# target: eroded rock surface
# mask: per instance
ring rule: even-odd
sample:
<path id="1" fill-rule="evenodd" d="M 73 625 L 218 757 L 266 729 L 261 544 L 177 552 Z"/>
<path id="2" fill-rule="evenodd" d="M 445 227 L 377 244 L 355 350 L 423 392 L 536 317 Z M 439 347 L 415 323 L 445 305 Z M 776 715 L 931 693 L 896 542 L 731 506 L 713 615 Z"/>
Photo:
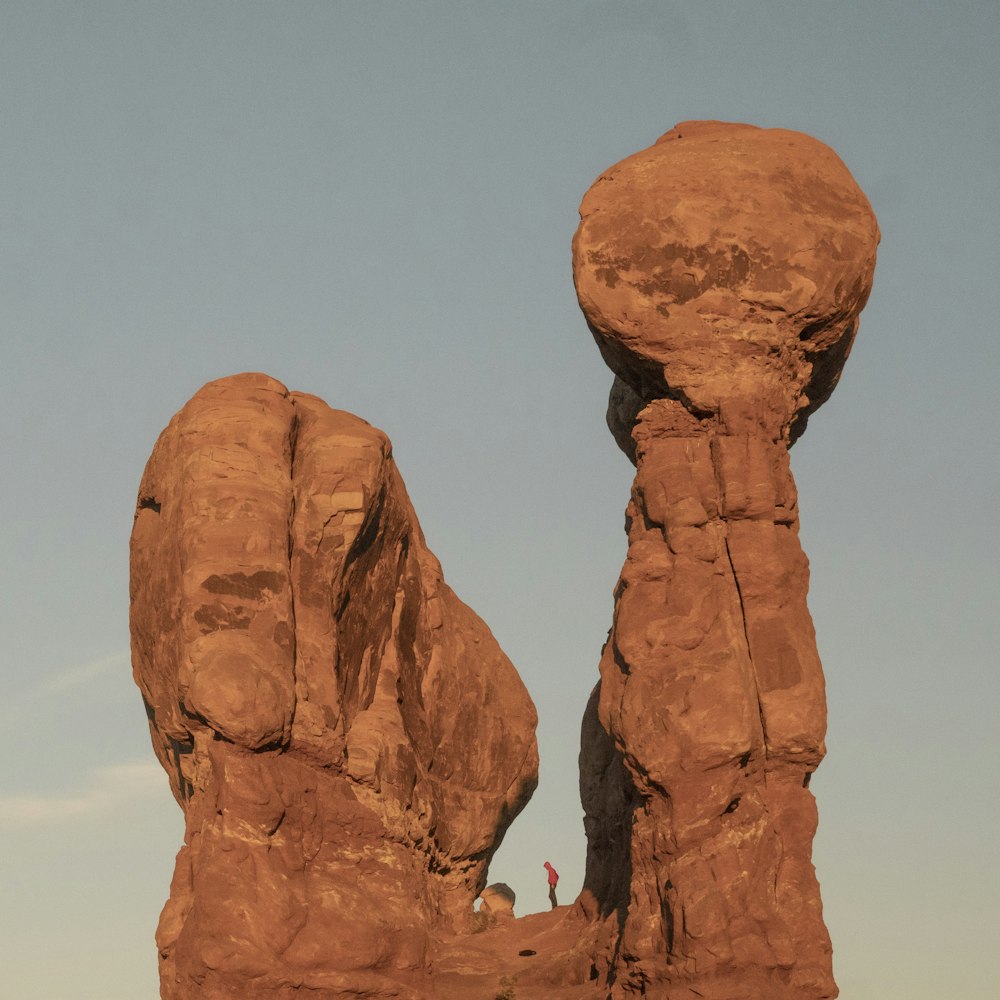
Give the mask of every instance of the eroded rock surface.
<path id="1" fill-rule="evenodd" d="M 637 468 L 626 520 L 630 547 L 615 594 L 615 618 L 583 723 L 580 779 L 588 843 L 586 885 L 575 905 L 514 919 L 504 885 L 486 889 L 487 863 L 537 781 L 534 709 L 517 675 L 482 622 L 450 592 L 424 542 L 383 433 L 263 375 L 237 376 L 204 386 L 162 433 L 142 479 L 132 542 L 132 657 L 156 752 L 186 817 L 185 841 L 157 933 L 164 1000 L 342 999 L 465 1000 L 513 989 L 525 1000 L 829 1000 L 837 995 L 811 851 L 817 813 L 808 780 L 825 753 L 824 682 L 806 602 L 809 568 L 798 541 L 798 509 L 787 449 L 836 385 L 871 285 L 879 230 L 866 200 L 835 153 L 806 135 L 716 122 L 684 123 L 602 175 L 584 198 L 574 249 L 574 274 L 581 306 L 614 379 L 606 417 L 613 436 Z M 485 919 L 473 920 L 472 901 L 483 892 Z"/>
<path id="2" fill-rule="evenodd" d="M 482 621 L 452 593 L 426 546 L 384 434 L 357 418 L 263 376 L 248 373 L 208 384 L 173 418 L 156 445 L 142 478 L 131 547 L 131 620 L 134 676 L 146 704 L 153 746 L 185 815 L 186 833 L 157 933 L 164 1000 L 387 996 L 421 1000 L 432 995 L 429 954 L 434 936 L 462 930 L 486 881 L 487 863 L 538 781 L 534 707 L 517 674 Z"/>
<path id="3" fill-rule="evenodd" d="M 637 469 L 627 514 L 628 554 L 615 594 L 614 623 L 583 725 L 580 779 L 589 845 L 583 908 L 606 932 L 600 972 L 614 997 L 707 998 L 714 1000 L 818 1000 L 837 996 L 810 849 L 818 818 L 808 779 L 823 758 L 826 717 L 823 677 L 807 605 L 808 565 L 798 540 L 798 508 L 787 448 L 837 383 L 871 285 L 879 234 L 871 208 L 844 165 L 825 145 L 798 133 L 716 122 L 688 122 L 604 173 L 586 194 L 574 246 L 574 275 L 582 310 L 615 380 L 608 407 L 608 426 Z"/>
<path id="4" fill-rule="evenodd" d="M 516 900 L 516 894 L 512 888 L 505 883 L 493 883 L 481 892 L 482 903 L 479 912 L 486 918 L 494 920 L 514 919 L 514 908 Z"/>

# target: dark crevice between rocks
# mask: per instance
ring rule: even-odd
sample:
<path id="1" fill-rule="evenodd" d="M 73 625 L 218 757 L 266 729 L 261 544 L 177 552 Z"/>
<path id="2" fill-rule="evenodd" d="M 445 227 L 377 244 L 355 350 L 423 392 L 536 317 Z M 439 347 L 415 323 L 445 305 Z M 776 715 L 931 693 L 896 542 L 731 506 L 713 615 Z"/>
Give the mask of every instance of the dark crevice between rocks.
<path id="1" fill-rule="evenodd" d="M 144 496 L 139 498 L 138 506 L 138 510 L 148 509 L 160 514 L 162 505 L 154 496 Z"/>
<path id="2" fill-rule="evenodd" d="M 193 786 L 184 776 L 181 765 L 181 758 L 193 752 L 194 746 L 192 742 L 184 742 L 171 738 L 170 745 L 182 800 L 186 802 L 190 799 L 193 793 Z"/>
<path id="3" fill-rule="evenodd" d="M 333 512 L 324 522 L 320 530 L 319 537 L 314 550 L 313 554 L 317 555 L 322 547 L 325 537 L 326 529 L 335 517 L 343 512 L 338 510 Z"/>
<path id="4" fill-rule="evenodd" d="M 825 320 L 815 322 L 808 324 L 801 329 L 798 336 L 800 341 L 809 341 L 817 334 L 829 326 L 829 321 Z"/>
<path id="5" fill-rule="evenodd" d="M 674 910 L 667 895 L 674 889 L 672 881 L 668 878 L 664 886 L 664 890 L 661 902 L 661 914 L 665 930 L 665 936 L 666 952 L 668 956 L 673 955 L 675 935 L 675 925 Z"/>
<path id="6" fill-rule="evenodd" d="M 746 611 L 740 583 L 733 561 L 729 544 L 728 537 L 724 537 L 724 541 L 727 558 L 735 585 L 739 602 L 742 622 L 748 657 L 753 674 L 756 700 L 764 738 L 764 748 L 765 760 L 767 755 L 767 739 L 766 722 L 763 707 L 760 696 L 760 689 L 759 680 L 753 658 L 749 635 Z"/>
<path id="7" fill-rule="evenodd" d="M 727 536 L 724 541 L 728 561 L 732 574 L 736 589 L 739 602 L 744 635 L 749 659 L 752 665 L 753 660 L 747 625 L 745 608 L 740 584 L 732 558 Z"/>
<path id="8" fill-rule="evenodd" d="M 294 395 L 288 397 L 292 405 L 292 416 L 289 431 L 289 447 L 290 451 L 289 460 L 289 479 L 294 484 L 295 477 L 298 439 L 300 424 L 300 418 L 298 409 Z"/>
<path id="9" fill-rule="evenodd" d="M 342 578 L 346 579 L 349 568 L 373 545 L 378 535 L 386 500 L 386 490 L 382 489 L 375 505 L 371 510 L 368 519 L 359 535 L 355 538 L 345 558 L 341 572 Z"/>

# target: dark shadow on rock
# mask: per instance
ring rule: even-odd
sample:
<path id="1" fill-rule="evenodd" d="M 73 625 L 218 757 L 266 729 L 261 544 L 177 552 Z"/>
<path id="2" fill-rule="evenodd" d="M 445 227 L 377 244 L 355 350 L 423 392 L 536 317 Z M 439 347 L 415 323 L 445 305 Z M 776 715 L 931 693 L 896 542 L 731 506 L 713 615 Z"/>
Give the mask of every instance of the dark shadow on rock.
<path id="1" fill-rule="evenodd" d="M 580 789 L 588 847 L 581 905 L 591 918 L 604 920 L 616 913 L 621 926 L 628 908 L 632 873 L 630 847 L 632 819 L 638 797 L 620 751 L 598 717 L 598 706 L 601 686 L 599 682 L 594 688 L 587 705 L 581 726 Z"/>

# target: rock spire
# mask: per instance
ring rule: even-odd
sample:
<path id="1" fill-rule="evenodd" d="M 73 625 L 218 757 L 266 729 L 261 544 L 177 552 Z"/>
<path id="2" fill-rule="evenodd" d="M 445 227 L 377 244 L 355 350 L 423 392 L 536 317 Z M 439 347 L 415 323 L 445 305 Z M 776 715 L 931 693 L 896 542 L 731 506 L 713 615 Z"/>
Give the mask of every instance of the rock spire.
<path id="1" fill-rule="evenodd" d="M 612 928 L 602 970 L 614 997 L 810 1000 L 835 997 L 830 948 L 810 853 L 818 815 L 808 781 L 825 754 L 826 713 L 823 676 L 807 605 L 808 565 L 799 543 L 797 498 L 787 450 L 837 383 L 871 287 L 879 231 L 869 204 L 842 162 L 828 147 L 800 133 L 718 122 L 686 122 L 601 175 L 584 197 L 572 254 L 579 302 L 602 355 L 615 374 L 608 410 L 608 427 L 637 468 L 627 513 L 628 553 L 615 593 L 614 624 L 600 661 L 600 678 L 582 724 L 581 783 L 588 839 L 587 879 L 581 905 Z"/>

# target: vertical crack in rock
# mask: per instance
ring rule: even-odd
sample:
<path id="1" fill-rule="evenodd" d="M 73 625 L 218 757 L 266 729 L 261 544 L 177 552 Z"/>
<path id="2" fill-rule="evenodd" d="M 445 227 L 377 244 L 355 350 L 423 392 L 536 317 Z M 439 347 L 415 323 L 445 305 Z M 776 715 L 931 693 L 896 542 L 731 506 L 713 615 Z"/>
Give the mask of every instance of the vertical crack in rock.
<path id="1" fill-rule="evenodd" d="M 739 602 L 741 619 L 743 624 L 743 631 L 747 649 L 748 656 L 752 664 L 753 658 L 752 651 L 750 645 L 749 635 L 746 616 L 746 612 L 739 580 L 732 559 L 728 538 L 724 538 L 724 542 L 728 564 L 733 577 Z"/>
<path id="2" fill-rule="evenodd" d="M 747 623 L 747 616 L 740 581 L 732 557 L 728 536 L 724 540 L 727 561 L 735 586 L 738 599 L 745 643 L 748 657 L 753 675 L 757 711 L 760 719 L 764 741 L 763 752 L 766 761 L 767 753 L 767 732 L 766 717 L 760 695 L 760 683 L 754 663 L 753 651 L 750 642 L 749 627 Z"/>
<path id="3" fill-rule="evenodd" d="M 604 359 L 615 374 L 606 418 L 615 440 L 637 468 L 627 515 L 628 553 L 615 594 L 614 622 L 600 662 L 600 679 L 584 718 L 579 766 L 589 852 L 581 907 L 591 920 L 596 965 L 612 1000 L 643 994 L 671 1000 L 692 996 L 754 1000 L 823 1000 L 837 996 L 811 853 L 817 811 L 806 780 L 823 758 L 826 715 L 823 677 L 806 602 L 808 566 L 798 540 L 797 500 L 786 451 L 837 383 L 870 290 L 879 233 L 870 205 L 833 151 L 801 133 L 719 122 L 685 122 L 604 173 L 583 198 L 573 249 L 574 279 L 581 308 Z"/>

